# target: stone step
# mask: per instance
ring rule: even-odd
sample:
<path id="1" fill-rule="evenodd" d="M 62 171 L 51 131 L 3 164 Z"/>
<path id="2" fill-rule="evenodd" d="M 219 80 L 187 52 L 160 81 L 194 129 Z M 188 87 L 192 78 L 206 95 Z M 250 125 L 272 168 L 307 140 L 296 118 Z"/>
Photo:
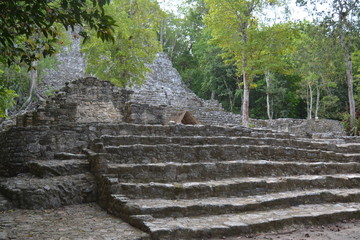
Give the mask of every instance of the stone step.
<path id="1" fill-rule="evenodd" d="M 288 147 L 265 145 L 196 145 L 190 146 L 174 144 L 167 144 L 149 145 L 135 144 L 137 145 L 115 146 L 105 146 L 104 151 L 108 153 L 107 158 L 111 163 L 149 163 L 172 162 L 198 162 L 221 161 L 241 159 L 257 159 L 276 160 L 287 161 L 291 160 L 298 161 L 334 161 L 345 162 L 354 161 L 352 162 L 360 161 L 360 153 L 356 154 L 351 154 L 335 153 L 331 151 L 326 151 Z"/>
<path id="2" fill-rule="evenodd" d="M 273 209 L 261 211 L 256 211 L 234 214 L 225 214 L 213 216 L 186 217 L 180 218 L 154 218 L 149 215 L 141 215 L 133 216 L 133 222 L 137 222 L 142 223 L 142 229 L 148 231 L 151 235 L 152 239 L 208 239 L 214 237 L 219 237 L 232 236 L 249 233 L 254 233 L 262 231 L 273 230 L 294 224 L 303 224 L 308 225 L 329 223 L 345 219 L 356 218 L 360 217 L 360 203 L 356 202 L 349 203 L 325 204 L 312 204 L 295 206 L 279 209 Z"/>
<path id="3" fill-rule="evenodd" d="M 339 144 L 335 145 L 337 149 L 339 149 L 343 151 L 344 152 L 346 152 L 351 153 L 349 152 L 357 153 L 355 152 L 360 153 L 360 143 L 347 143 L 343 144 Z"/>
<path id="4" fill-rule="evenodd" d="M 88 157 L 84 154 L 77 154 L 66 152 L 58 152 L 54 154 L 54 159 L 57 160 L 64 160 L 81 159 L 85 159 Z"/>
<path id="5" fill-rule="evenodd" d="M 271 130 L 259 129 L 253 129 L 247 128 L 240 126 L 231 126 L 233 127 L 225 126 L 203 125 L 185 125 L 181 124 L 171 125 L 144 125 L 136 124 L 119 123 L 115 124 L 105 124 L 97 126 L 97 128 L 102 135 L 110 134 L 115 135 L 119 135 L 162 136 L 230 136 L 242 136 L 263 137 L 286 138 L 294 138 L 294 136 L 288 133 L 284 132 L 279 132 Z"/>
<path id="6" fill-rule="evenodd" d="M 269 209 L 276 209 L 294 206 L 304 204 L 312 204 L 329 203 L 360 202 L 360 188 L 355 189 L 314 189 L 305 191 L 301 190 L 300 191 L 282 192 L 263 195 L 259 195 L 244 197 L 222 198 L 188 199 L 171 200 L 163 199 L 130 199 L 125 196 L 115 194 L 111 196 L 111 202 L 109 211 L 115 214 L 119 211 L 123 214 L 132 215 L 150 215 L 156 218 L 171 217 L 209 216 L 214 215 L 234 213 L 239 213 L 249 211 L 257 211 Z"/>
<path id="7" fill-rule="evenodd" d="M 287 162 L 258 160 L 239 160 L 235 161 L 210 162 L 196 163 L 177 163 L 173 162 L 163 163 L 137 164 L 107 164 L 107 172 L 108 176 L 116 177 L 122 182 L 174 182 L 197 181 L 219 180 L 224 178 L 247 177 L 256 177 L 267 176 L 271 177 L 280 176 L 305 175 L 318 175 L 335 174 L 356 173 L 360 173 L 360 163 L 356 162 L 343 163 L 333 162 Z"/>
<path id="8" fill-rule="evenodd" d="M 312 149 L 320 149 L 327 150 L 330 144 L 306 141 L 302 141 L 293 139 L 274 138 L 266 137 L 262 138 L 243 136 L 232 137 L 226 136 L 181 136 L 177 137 L 157 136 L 126 135 L 120 135 L 116 136 L 110 135 L 104 135 L 96 142 L 99 142 L 106 146 L 132 145 L 137 144 L 149 145 L 164 144 L 194 145 L 204 145 L 208 144 L 213 145 L 268 145 L 285 146 L 301 148 Z M 348 152 L 348 149 L 345 151 Z M 339 148 L 342 150 L 343 148 Z"/>
<path id="9" fill-rule="evenodd" d="M 72 159 L 70 160 L 40 160 L 32 161 L 28 164 L 30 173 L 34 174 L 35 176 L 44 178 L 45 177 L 72 175 L 90 172 L 90 165 L 87 159 Z"/>
<path id="10" fill-rule="evenodd" d="M 12 204 L 9 202 L 7 198 L 0 193 L 0 212 L 3 211 L 4 211 L 8 210 L 12 208 Z"/>
<path id="11" fill-rule="evenodd" d="M 27 209 L 42 209 L 55 208 L 66 205 L 79 204 L 81 203 L 92 202 L 96 200 L 96 193 L 97 191 L 95 179 L 91 174 L 82 174 L 45 178 L 34 178 L 32 175 L 18 175 L 20 176 L 5 179 L 0 184 L 0 192 L 10 200 L 15 206 L 15 207 Z"/>
<path id="12" fill-rule="evenodd" d="M 103 187 L 108 186 L 110 194 L 121 194 L 134 199 L 152 198 L 175 199 L 188 199 L 214 197 L 241 197 L 286 191 L 290 191 L 319 188 L 357 188 L 360 183 L 360 174 L 335 174 L 331 175 L 307 175 L 279 177 L 235 178 L 207 181 L 203 182 L 167 183 L 149 182 L 151 183 L 124 183 L 119 181 L 119 179 L 103 176 L 100 183 Z"/>

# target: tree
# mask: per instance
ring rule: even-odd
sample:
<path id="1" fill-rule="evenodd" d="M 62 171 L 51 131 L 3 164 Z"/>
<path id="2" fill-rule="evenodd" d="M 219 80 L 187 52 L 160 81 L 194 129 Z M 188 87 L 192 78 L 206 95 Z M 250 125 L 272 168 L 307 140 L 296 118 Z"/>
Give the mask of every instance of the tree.
<path id="1" fill-rule="evenodd" d="M 314 7 L 316 12 L 322 17 L 321 22 L 331 30 L 334 37 L 340 40 L 339 43 L 343 50 L 345 70 L 345 77 L 348 88 L 348 99 L 350 119 L 349 117 L 351 127 L 355 127 L 356 115 L 356 107 L 354 95 L 354 87 L 353 64 L 351 56 L 355 50 L 354 46 L 354 42 L 357 42 L 359 38 L 360 23 L 359 19 L 360 11 L 360 2 L 356 0 L 332 0 L 330 4 L 330 10 L 327 12 L 322 11 L 322 12 L 316 10 L 316 4 L 325 2 L 318 0 L 309 0 L 310 5 L 311 3 Z M 298 3 L 303 6 L 309 3 L 307 0 L 297 0 Z"/>
<path id="2" fill-rule="evenodd" d="M 254 14 L 256 11 L 261 9 L 267 1 L 263 0 L 205 0 L 210 9 L 205 18 L 205 23 L 212 29 L 213 42 L 222 48 L 226 52 L 225 57 L 235 64 L 238 70 L 238 77 L 242 76 L 243 93 L 242 110 L 242 123 L 245 127 L 249 125 L 249 96 L 251 83 L 256 73 L 256 65 L 261 56 L 261 50 L 262 46 L 257 42 L 258 38 L 258 23 Z"/>
<path id="3" fill-rule="evenodd" d="M 199 96 L 206 99 L 215 99 L 222 103 L 224 108 L 231 111 L 237 111 L 236 104 L 241 92 L 237 85 L 237 81 L 236 70 L 233 64 L 225 64 L 219 55 L 224 52 L 220 47 L 208 43 L 211 38 L 210 29 L 206 27 L 203 21 L 204 15 L 208 12 L 208 8 L 205 4 L 203 0 L 187 0 L 181 11 L 181 16 L 167 13 L 167 17 L 162 22 L 160 34 L 160 40 L 162 43 L 163 49 L 170 57 L 174 66 L 179 72 L 186 85 Z"/>
<path id="4" fill-rule="evenodd" d="M 0 85 L 0 118 L 4 118 L 7 117 L 7 109 L 15 105 L 15 101 L 14 98 L 18 96 L 15 92 L 14 90 L 4 87 L 6 86 Z M 0 71 L 0 75 L 4 72 Z"/>
<path id="5" fill-rule="evenodd" d="M 322 99 L 324 96 L 324 104 L 330 100 L 331 100 L 331 88 L 335 88 L 338 84 L 337 79 L 341 78 L 341 73 L 344 69 L 341 65 L 342 51 L 337 39 L 332 37 L 327 28 L 324 28 L 324 24 L 313 22 L 315 23 L 303 22 L 301 29 L 301 36 L 296 43 L 297 50 L 293 55 L 297 71 L 297 73 L 303 78 L 303 86 L 307 87 L 303 91 L 302 97 L 306 99 L 307 105 L 308 119 L 318 118 L 321 105 Z"/>
<path id="6" fill-rule="evenodd" d="M 268 119 L 272 119 L 274 113 L 271 102 L 272 103 L 276 93 L 275 89 L 272 86 L 272 81 L 273 77 L 272 73 L 276 72 L 279 73 L 286 73 L 288 74 L 292 72 L 291 65 L 288 60 L 287 57 L 295 50 L 294 45 L 294 41 L 298 36 L 298 29 L 296 25 L 290 22 L 286 23 L 282 23 L 274 24 L 270 26 L 266 25 L 261 26 L 258 32 L 256 40 L 257 44 L 262 46 L 260 50 L 260 55 L 257 64 L 256 69 L 257 67 L 256 73 L 265 75 L 266 89 L 266 106 Z"/>
<path id="7" fill-rule="evenodd" d="M 1 72 L 0 76 L 1 86 L 0 102 L 9 104 L 0 104 L 0 113 L 3 117 L 5 111 L 15 102 L 13 99 L 16 95 L 13 90 L 15 89 L 21 99 L 24 95 L 22 92 L 24 88 L 18 88 L 14 85 L 25 85 L 18 82 L 30 79 L 29 77 L 8 79 L 10 75 L 15 75 L 10 72 L 17 72 L 13 69 L 23 69 L 27 64 L 27 70 L 32 74 L 29 101 L 36 86 L 38 69 L 37 63 L 43 59 L 55 54 L 64 41 L 62 37 L 65 30 L 71 29 L 74 30 L 75 26 L 80 26 L 92 29 L 97 32 L 99 37 L 104 41 L 113 40 L 112 31 L 115 21 L 108 15 L 104 12 L 104 6 L 110 2 L 110 0 L 84 0 L 80 1 L 76 0 L 39 0 L 35 1 L 25 0 L 10 1 L 6 0 L 0 0 L 0 7 L 1 11 L 0 18 L 0 62 Z M 80 31 L 80 35 L 86 40 L 88 36 L 85 31 Z M 9 84 L 12 80 L 15 84 Z"/>
<path id="8" fill-rule="evenodd" d="M 338 33 L 340 36 L 340 42 L 344 53 L 346 70 L 346 77 L 348 88 L 349 107 L 350 117 L 350 125 L 351 127 L 355 126 L 356 114 L 356 110 L 355 101 L 353 93 L 353 82 L 354 84 L 353 75 L 353 68 L 352 64 L 351 53 L 353 45 L 352 38 L 352 34 L 357 34 L 353 36 L 359 36 L 359 26 L 354 26 L 354 24 L 360 24 L 358 19 L 360 12 L 360 3 L 355 0 L 333 0 L 333 7 L 334 11 L 338 16 L 338 21 L 337 23 Z M 357 23 L 352 22 L 352 17 L 353 13 L 356 20 L 357 18 Z"/>
<path id="9" fill-rule="evenodd" d="M 97 33 L 93 32 L 90 39 L 83 47 L 87 61 L 87 72 L 103 79 L 109 80 L 115 84 L 123 87 L 133 84 L 141 84 L 145 78 L 145 73 L 149 70 L 146 64 L 152 62 L 156 56 L 156 53 L 160 52 L 161 46 L 157 34 L 163 12 L 161 11 L 157 2 L 150 0 L 114 0 L 106 8 L 107 12 L 118 22 L 118 26 L 114 30 L 114 42 L 104 43 L 96 37 Z"/>
<path id="10" fill-rule="evenodd" d="M 104 12 L 104 5 L 109 3 L 111 0 L 93 0 L 89 1 L 67 0 L 38 0 L 34 1 L 26 0 L 12 1 L 4 0 L 0 0 L 0 7 L 1 11 L 0 20 L 0 60 L 10 65 L 16 62 L 26 62 L 30 67 L 34 60 L 38 60 L 41 56 L 44 57 L 52 55 L 56 52 L 53 45 L 61 31 L 59 27 L 62 26 L 68 29 L 73 29 L 77 25 L 85 25 L 97 32 L 99 37 L 103 40 L 112 40 L 112 29 L 115 23 L 113 19 Z M 17 42 L 19 37 L 24 37 L 26 40 L 26 44 L 18 46 Z M 83 31 L 80 34 L 87 39 L 87 33 Z M 35 40 L 31 40 L 31 36 L 39 35 Z M 35 50 L 42 49 L 41 54 Z"/>
<path id="11" fill-rule="evenodd" d="M 211 39 L 210 30 L 206 27 L 202 32 L 202 36 L 194 45 L 192 51 L 198 65 L 197 67 L 202 74 L 201 79 L 195 80 L 199 82 L 200 88 L 197 92 L 203 97 L 209 99 L 216 99 L 223 103 L 223 106 L 228 110 L 232 112 L 236 111 L 235 104 L 236 100 L 242 93 L 238 86 L 238 78 L 236 75 L 236 68 L 232 65 L 224 64 L 223 60 L 220 55 L 224 52 L 218 47 L 210 44 L 207 42 Z"/>

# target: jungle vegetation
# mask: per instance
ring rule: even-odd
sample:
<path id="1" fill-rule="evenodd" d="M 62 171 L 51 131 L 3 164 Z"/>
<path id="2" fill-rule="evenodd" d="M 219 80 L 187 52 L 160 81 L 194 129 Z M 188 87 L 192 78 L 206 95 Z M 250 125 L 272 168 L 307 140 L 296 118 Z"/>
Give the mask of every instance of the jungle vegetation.
<path id="1" fill-rule="evenodd" d="M 159 51 L 165 51 L 189 88 L 202 98 L 219 100 L 226 110 L 242 114 L 244 125 L 248 125 L 249 118 L 271 119 L 280 118 L 305 118 L 309 119 L 326 118 L 343 120 L 350 134 L 358 134 L 360 130 L 359 112 L 360 92 L 360 77 L 359 2 L 355 0 L 299 0 L 295 1 L 269 0 L 183 0 L 182 7 L 176 13 L 163 10 L 156 0 L 72 0 L 10 1 L 0 0 L 0 9 L 7 9 L 0 14 L 0 117 L 5 117 L 7 112 L 17 110 L 26 102 L 37 96 L 33 94 L 36 81 L 41 81 L 41 71 L 53 67 L 57 52 L 71 40 L 65 32 L 81 25 L 80 37 L 84 39 L 83 50 L 87 58 L 88 73 L 122 86 L 142 83 L 147 70 L 146 63 L 153 61 Z M 293 19 L 294 6 L 309 13 L 308 17 L 301 19 Z"/>

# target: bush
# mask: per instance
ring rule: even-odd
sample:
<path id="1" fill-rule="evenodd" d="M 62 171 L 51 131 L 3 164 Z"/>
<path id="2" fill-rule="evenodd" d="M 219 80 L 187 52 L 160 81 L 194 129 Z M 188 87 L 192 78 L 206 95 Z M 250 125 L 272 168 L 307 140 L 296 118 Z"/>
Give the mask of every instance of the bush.
<path id="1" fill-rule="evenodd" d="M 344 127 L 347 134 L 347 135 L 354 136 L 360 136 L 360 119 L 358 118 L 355 119 L 355 121 L 354 126 L 351 126 L 350 123 L 350 115 L 349 113 L 345 113 L 344 115 L 343 113 L 342 122 Z"/>

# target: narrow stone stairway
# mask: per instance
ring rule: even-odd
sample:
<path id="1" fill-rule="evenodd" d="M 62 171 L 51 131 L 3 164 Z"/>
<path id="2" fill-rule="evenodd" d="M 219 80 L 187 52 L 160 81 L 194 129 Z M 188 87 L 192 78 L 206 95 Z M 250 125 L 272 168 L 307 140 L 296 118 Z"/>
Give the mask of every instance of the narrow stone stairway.
<path id="1" fill-rule="evenodd" d="M 6 178 L 0 181 L 0 192 L 10 200 L 17 208 L 34 209 L 41 209 L 56 208 L 65 205 L 77 204 L 87 202 L 93 202 L 96 198 L 96 184 L 94 176 L 90 172 L 90 166 L 86 155 L 63 152 L 54 153 L 54 159 L 48 160 L 36 160 L 32 161 L 27 164 L 28 169 L 27 173 L 20 174 L 16 177 Z"/>
<path id="2" fill-rule="evenodd" d="M 122 218 L 131 224 L 149 233 L 153 239 L 200 239 L 236 235 L 274 229 L 293 224 L 318 224 L 356 217 L 360 218 L 360 144 L 332 143 L 307 139 L 300 139 L 286 133 L 241 128 L 184 126 L 132 126 L 132 130 L 125 131 L 116 136 L 104 135 L 93 142 L 87 151 L 90 160 L 92 171 L 96 175 L 99 192 L 99 204 L 113 214 Z"/>
<path id="3" fill-rule="evenodd" d="M 9 200 L 0 193 L 0 212 L 3 211 L 5 211 L 11 208 L 12 206 L 12 204 L 8 201 Z"/>

